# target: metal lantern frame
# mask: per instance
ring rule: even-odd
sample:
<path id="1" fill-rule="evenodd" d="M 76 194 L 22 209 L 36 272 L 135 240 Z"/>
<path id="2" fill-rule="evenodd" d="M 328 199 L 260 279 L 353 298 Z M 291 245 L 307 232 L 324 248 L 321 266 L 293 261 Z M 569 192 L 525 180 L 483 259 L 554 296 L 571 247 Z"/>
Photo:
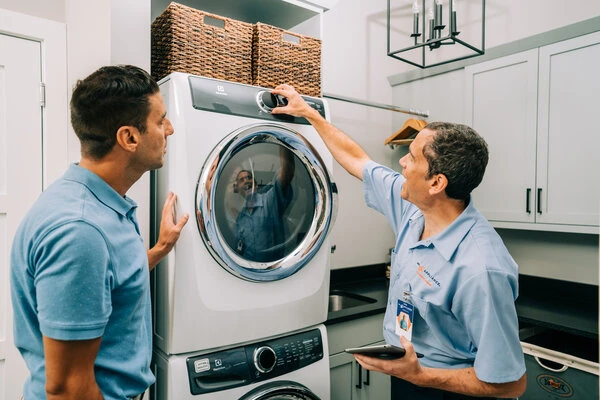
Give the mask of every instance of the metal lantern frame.
<path id="1" fill-rule="evenodd" d="M 456 11 L 453 9 L 454 5 L 454 0 L 449 0 L 449 4 L 447 16 L 450 25 L 446 36 L 442 37 L 441 34 L 445 26 L 442 21 L 443 17 L 443 11 L 440 4 L 436 4 L 436 0 L 432 0 L 435 13 L 434 19 L 429 19 L 429 39 L 425 33 L 427 25 L 426 0 L 421 0 L 422 6 L 421 16 L 413 15 L 413 32 L 410 36 L 414 38 L 414 45 L 396 50 L 391 50 L 391 0 L 387 0 L 387 55 L 422 69 L 433 67 L 482 55 L 485 53 L 485 0 L 481 0 L 482 4 L 481 25 L 481 47 L 479 48 L 466 42 L 457 37 L 461 32 L 457 30 L 456 21 Z M 459 44 L 473 51 L 473 54 L 463 55 L 443 61 L 427 65 L 426 51 L 431 51 L 445 45 L 453 45 Z M 421 49 L 421 63 L 410 60 L 401 55 L 407 52 L 415 50 L 416 49 Z M 418 24 L 420 19 L 422 21 L 423 33 L 418 32 Z"/>

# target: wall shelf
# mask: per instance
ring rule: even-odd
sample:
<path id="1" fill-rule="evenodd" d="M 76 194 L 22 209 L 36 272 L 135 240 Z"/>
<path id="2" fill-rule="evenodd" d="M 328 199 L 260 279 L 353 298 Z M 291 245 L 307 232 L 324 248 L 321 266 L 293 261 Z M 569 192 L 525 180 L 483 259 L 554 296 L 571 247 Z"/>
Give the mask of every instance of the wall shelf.
<path id="1" fill-rule="evenodd" d="M 190 7 L 248 23 L 253 23 L 260 22 L 282 28 L 288 30 L 305 21 L 325 11 L 332 1 L 325 1 L 323 7 L 317 6 L 315 1 L 309 3 L 298 0 L 254 0 L 234 1 L 212 0 L 182 0 L 176 2 Z M 152 21 L 166 9 L 171 1 L 169 0 L 151 0 L 151 17 Z"/>

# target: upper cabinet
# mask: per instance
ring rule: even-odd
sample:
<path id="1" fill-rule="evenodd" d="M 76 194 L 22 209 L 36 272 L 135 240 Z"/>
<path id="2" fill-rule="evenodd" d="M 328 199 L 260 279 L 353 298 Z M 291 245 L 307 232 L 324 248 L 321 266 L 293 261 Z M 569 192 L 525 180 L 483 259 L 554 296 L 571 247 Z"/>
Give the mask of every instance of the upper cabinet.
<path id="1" fill-rule="evenodd" d="M 600 132 L 593 122 L 588 122 L 599 109 L 600 31 L 583 36 L 466 67 L 466 121 L 487 140 L 490 150 L 490 159 L 484 180 L 473 194 L 475 205 L 496 227 L 588 233 L 598 233 L 599 220 L 600 186 L 596 173 L 600 166 Z"/>
<path id="2" fill-rule="evenodd" d="M 245 0 L 241 1 L 223 0 L 182 0 L 177 2 L 184 5 L 226 17 L 250 23 L 260 22 L 275 26 L 301 34 L 321 38 L 321 16 L 323 12 L 333 7 L 339 0 Z M 165 10 L 171 1 L 165 0 L 151 0 L 151 15 L 152 21 Z"/>

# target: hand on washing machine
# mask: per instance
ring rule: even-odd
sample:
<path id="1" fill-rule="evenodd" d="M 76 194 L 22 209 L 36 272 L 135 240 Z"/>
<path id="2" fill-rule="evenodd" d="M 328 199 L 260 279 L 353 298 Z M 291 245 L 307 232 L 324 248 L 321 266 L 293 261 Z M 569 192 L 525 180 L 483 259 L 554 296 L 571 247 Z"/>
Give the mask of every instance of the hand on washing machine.
<path id="1" fill-rule="evenodd" d="M 167 255 L 172 249 L 179 238 L 181 232 L 190 217 L 187 213 L 183 215 L 177 220 L 175 208 L 177 197 L 173 192 L 169 192 L 162 210 L 162 212 L 158 239 L 155 245 L 147 251 L 148 261 L 150 269 L 151 270 L 157 265 L 159 261 Z"/>

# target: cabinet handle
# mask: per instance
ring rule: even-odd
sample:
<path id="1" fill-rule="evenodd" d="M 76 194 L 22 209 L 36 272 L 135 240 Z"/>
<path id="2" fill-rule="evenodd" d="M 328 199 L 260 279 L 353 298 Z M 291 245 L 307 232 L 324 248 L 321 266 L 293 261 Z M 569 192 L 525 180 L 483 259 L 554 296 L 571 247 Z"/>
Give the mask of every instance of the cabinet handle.
<path id="1" fill-rule="evenodd" d="M 537 193 L 537 213 L 541 215 L 542 213 L 541 198 L 542 192 L 542 188 L 538 188 Z"/>
<path id="2" fill-rule="evenodd" d="M 530 214 L 531 212 L 530 202 L 531 192 L 531 188 L 527 188 L 526 191 L 526 213 Z"/>
<path id="3" fill-rule="evenodd" d="M 366 378 L 363 383 L 364 383 L 365 386 L 369 386 L 370 384 L 370 370 L 366 369 L 368 370 L 365 370 Z"/>
<path id="4" fill-rule="evenodd" d="M 358 367 L 358 378 L 357 382 L 359 382 L 354 386 L 358 389 L 362 389 L 362 368 L 361 366 L 357 361 L 356 364 Z"/>

